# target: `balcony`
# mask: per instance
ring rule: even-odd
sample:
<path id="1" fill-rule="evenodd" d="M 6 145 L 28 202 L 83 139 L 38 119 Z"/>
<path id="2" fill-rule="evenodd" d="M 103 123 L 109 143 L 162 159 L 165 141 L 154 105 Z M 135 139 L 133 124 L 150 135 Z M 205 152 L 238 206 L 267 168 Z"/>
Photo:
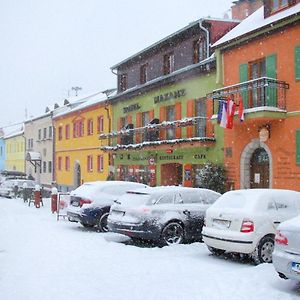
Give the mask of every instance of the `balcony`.
<path id="1" fill-rule="evenodd" d="M 119 131 L 100 135 L 99 138 L 101 141 L 101 149 L 105 151 L 111 151 L 131 149 L 139 149 L 164 145 L 169 145 L 199 142 L 215 142 L 215 138 L 211 136 L 205 136 L 206 132 L 205 125 L 200 128 L 200 119 L 207 119 L 204 117 L 192 117 L 179 120 L 171 121 L 164 121 L 160 123 L 158 119 L 155 119 L 147 125 L 143 127 L 135 128 L 131 125 L 130 128 L 124 128 Z M 195 136 L 177 138 L 175 133 L 172 139 L 167 133 L 171 130 L 175 132 L 179 129 L 186 127 L 194 127 Z M 109 142 L 113 139 L 118 139 L 117 141 L 113 141 L 111 146 Z"/>
<path id="2" fill-rule="evenodd" d="M 214 102 L 214 112 L 217 113 L 219 106 L 219 101 L 225 100 L 229 97 L 233 97 L 236 104 L 239 105 L 239 97 L 243 100 L 244 111 L 248 118 L 281 118 L 286 112 L 286 91 L 290 87 L 286 82 L 267 77 L 262 77 L 241 83 L 214 90 L 212 93 L 207 95 L 208 99 L 218 100 Z"/>

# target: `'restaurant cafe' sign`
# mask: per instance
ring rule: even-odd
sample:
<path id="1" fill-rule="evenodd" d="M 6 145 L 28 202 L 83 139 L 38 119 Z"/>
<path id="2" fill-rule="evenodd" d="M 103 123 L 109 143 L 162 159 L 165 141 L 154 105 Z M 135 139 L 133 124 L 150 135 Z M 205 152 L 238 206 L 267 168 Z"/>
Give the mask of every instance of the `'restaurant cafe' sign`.
<path id="1" fill-rule="evenodd" d="M 160 95 L 154 97 L 154 102 L 155 104 L 161 102 L 169 100 L 176 99 L 182 97 L 186 95 L 186 90 L 184 89 L 179 89 L 181 90 L 173 91 Z"/>

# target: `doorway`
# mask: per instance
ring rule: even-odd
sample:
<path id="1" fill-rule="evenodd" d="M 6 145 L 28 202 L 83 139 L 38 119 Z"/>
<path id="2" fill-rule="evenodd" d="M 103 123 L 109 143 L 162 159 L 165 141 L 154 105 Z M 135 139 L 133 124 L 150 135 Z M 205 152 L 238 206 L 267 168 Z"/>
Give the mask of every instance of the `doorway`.
<path id="1" fill-rule="evenodd" d="M 182 172 L 183 174 L 183 168 L 182 164 L 176 163 L 171 163 L 169 164 L 162 164 L 161 167 L 161 185 L 165 185 L 163 186 L 170 185 L 174 185 L 179 186 L 177 185 L 182 185 L 183 177 Z"/>
<path id="2" fill-rule="evenodd" d="M 269 176 L 270 178 L 269 169 L 270 164 L 269 157 L 269 156 L 265 149 L 260 147 L 255 150 L 252 155 L 250 161 L 250 188 L 269 188 Z"/>
<path id="3" fill-rule="evenodd" d="M 81 184 L 81 168 L 79 162 L 77 162 L 75 163 L 74 172 L 74 187 L 76 188 L 80 186 Z"/>

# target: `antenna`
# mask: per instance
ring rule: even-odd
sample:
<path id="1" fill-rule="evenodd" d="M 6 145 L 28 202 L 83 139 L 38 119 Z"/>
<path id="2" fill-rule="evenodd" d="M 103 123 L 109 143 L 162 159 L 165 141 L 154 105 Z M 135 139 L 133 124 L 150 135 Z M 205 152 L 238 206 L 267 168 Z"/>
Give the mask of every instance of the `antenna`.
<path id="1" fill-rule="evenodd" d="M 72 90 L 75 90 L 76 96 L 78 96 L 78 91 L 81 90 L 82 90 L 82 88 L 77 86 L 76 87 L 72 87 Z"/>

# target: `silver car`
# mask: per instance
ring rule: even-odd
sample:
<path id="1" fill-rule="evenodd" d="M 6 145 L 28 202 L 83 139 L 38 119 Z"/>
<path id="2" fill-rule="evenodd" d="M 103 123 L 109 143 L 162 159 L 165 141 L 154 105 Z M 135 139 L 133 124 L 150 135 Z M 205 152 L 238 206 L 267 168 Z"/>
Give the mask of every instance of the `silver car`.
<path id="1" fill-rule="evenodd" d="M 284 222 L 279 225 L 277 233 L 275 237 L 275 248 L 273 254 L 273 264 L 280 277 L 286 279 L 292 279 L 300 281 L 300 215 L 297 217 Z"/>

